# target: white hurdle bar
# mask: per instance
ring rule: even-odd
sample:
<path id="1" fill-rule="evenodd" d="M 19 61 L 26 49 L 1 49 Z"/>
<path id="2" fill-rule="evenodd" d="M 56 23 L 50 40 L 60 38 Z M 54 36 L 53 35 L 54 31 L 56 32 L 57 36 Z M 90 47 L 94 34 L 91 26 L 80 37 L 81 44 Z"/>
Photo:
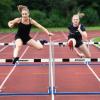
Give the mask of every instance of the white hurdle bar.
<path id="1" fill-rule="evenodd" d="M 7 46 L 5 45 L 13 46 L 16 44 L 14 43 L 10 42 L 12 43 L 0 43 L 0 46 Z"/>
<path id="2" fill-rule="evenodd" d="M 67 42 L 53 42 L 52 44 L 58 46 L 56 45 L 60 46 L 64 46 L 67 45 Z M 15 45 L 15 43 L 0 43 L 0 46 L 4 46 L 8 45 L 11 46 Z M 83 43 L 91 45 L 96 44 L 100 44 L 100 42 L 85 42 Z M 45 45 L 50 45 L 49 41 L 48 43 L 43 44 Z"/>
<path id="3" fill-rule="evenodd" d="M 100 62 L 100 58 L 56 58 L 55 57 L 54 62 Z M 18 62 L 45 62 L 43 63 L 48 62 L 51 60 L 45 58 L 43 59 L 38 58 L 36 59 L 19 59 Z M 12 59 L 0 59 L 0 63 L 11 62 L 14 60 Z"/>

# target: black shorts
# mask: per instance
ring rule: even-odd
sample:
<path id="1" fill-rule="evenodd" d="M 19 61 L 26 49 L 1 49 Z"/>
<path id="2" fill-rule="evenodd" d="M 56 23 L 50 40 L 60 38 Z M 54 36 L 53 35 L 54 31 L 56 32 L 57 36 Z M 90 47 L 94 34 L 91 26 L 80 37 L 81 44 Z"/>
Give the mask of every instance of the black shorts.
<path id="1" fill-rule="evenodd" d="M 23 43 L 23 45 L 26 45 L 29 40 L 33 38 L 29 37 L 31 36 L 23 37 L 16 35 L 15 37 L 15 41 L 17 39 L 21 39 Z"/>
<path id="2" fill-rule="evenodd" d="M 68 40 L 72 38 L 74 38 L 76 40 L 76 44 L 75 47 L 78 48 L 83 44 L 83 41 L 75 38 L 74 36 L 70 36 L 69 34 L 68 39 Z"/>
<path id="3" fill-rule="evenodd" d="M 76 41 L 76 43 L 75 47 L 78 48 L 84 43 L 81 41 Z"/>

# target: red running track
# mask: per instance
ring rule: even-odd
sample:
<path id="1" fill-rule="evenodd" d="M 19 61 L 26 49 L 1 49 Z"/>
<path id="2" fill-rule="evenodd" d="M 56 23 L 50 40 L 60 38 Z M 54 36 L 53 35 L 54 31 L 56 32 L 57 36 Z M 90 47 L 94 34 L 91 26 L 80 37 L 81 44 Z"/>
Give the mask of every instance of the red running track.
<path id="1" fill-rule="evenodd" d="M 69 63 L 73 65 L 65 65 L 66 66 L 60 65 L 61 64 L 56 65 L 55 78 L 55 82 L 57 91 L 60 92 L 100 92 L 100 83 L 86 65 L 74 65 L 72 64 L 74 63 Z M 33 66 L 27 64 L 22 66 L 17 66 L 4 85 L 3 88 L 2 87 L 4 93 L 7 92 L 19 92 L 17 93 L 24 92 L 47 92 L 48 90 L 49 83 L 47 82 L 49 81 L 48 76 L 49 72 L 48 67 L 49 66 L 45 64 L 37 65 L 33 64 Z M 49 58 L 49 50 L 48 46 L 45 46 L 44 49 L 40 50 L 33 49 L 32 47 L 25 46 L 24 45 L 19 54 L 22 58 Z M 55 95 L 55 100 L 99 100 L 100 98 L 100 96 L 98 95 Z M 51 96 L 50 96 L 44 95 L 46 96 L 0 96 L 0 100 L 51 100 Z M 66 47 L 55 47 L 55 58 L 66 58 L 64 57 L 71 58 L 78 57 L 73 50 L 73 52 L 72 52 Z M 0 59 L 3 58 L 12 58 L 13 48 L 14 47 L 4 46 L 2 47 L 0 47 Z M 10 70 L 11 70 L 13 66 L 9 65 L 9 62 L 8 65 L 4 66 L 1 63 L 0 68 L 0 84 L 2 83 L 4 79 L 8 74 Z M 52 36 L 52 40 L 61 42 L 66 40 L 67 36 L 67 33 L 60 32 L 62 33 L 57 32 L 53 38 Z M 1 33 L 0 42 L 12 42 L 14 38 L 14 35 L 12 34 L 6 34 L 2 35 Z M 44 33 L 32 33 L 31 36 L 37 40 L 38 39 L 45 39 L 49 40 L 48 36 Z M 99 58 L 100 56 L 99 48 L 98 50 L 95 46 L 90 46 L 90 50 L 93 58 L 95 57 Z M 89 39 L 99 36 L 99 31 L 88 31 Z M 98 76 L 99 78 L 100 76 L 100 70 L 99 66 L 95 65 L 90 65 L 94 72 L 95 71 Z"/>

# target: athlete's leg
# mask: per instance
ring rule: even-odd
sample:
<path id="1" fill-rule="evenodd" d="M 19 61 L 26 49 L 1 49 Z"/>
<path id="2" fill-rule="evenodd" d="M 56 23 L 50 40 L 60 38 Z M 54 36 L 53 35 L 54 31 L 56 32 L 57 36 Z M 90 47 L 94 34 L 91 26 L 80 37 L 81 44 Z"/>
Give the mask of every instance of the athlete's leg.
<path id="1" fill-rule="evenodd" d="M 23 44 L 21 39 L 16 39 L 15 43 L 14 54 L 13 52 L 13 57 L 17 57 L 20 49 L 21 49 L 21 48 Z"/>
<path id="2" fill-rule="evenodd" d="M 37 49 L 42 49 L 44 44 L 49 42 L 46 40 L 39 40 L 35 41 L 34 39 L 30 39 L 27 43 L 29 45 Z"/>
<path id="3" fill-rule="evenodd" d="M 91 54 L 87 46 L 85 45 L 87 44 L 82 44 L 78 49 L 86 56 L 84 57 L 91 58 Z"/>
<path id="4" fill-rule="evenodd" d="M 78 56 L 82 58 L 83 56 L 84 58 L 84 54 L 80 52 L 77 48 L 74 48 L 74 49 Z"/>
<path id="5" fill-rule="evenodd" d="M 18 55 L 19 51 L 21 48 L 23 44 L 21 39 L 16 39 L 15 44 L 15 46 L 13 54 L 14 60 L 13 59 L 13 63 L 14 65 L 19 58 Z"/>
<path id="6" fill-rule="evenodd" d="M 38 39 L 38 41 L 33 40 L 35 39 L 31 39 L 26 43 L 29 45 L 37 49 L 42 49 L 43 47 L 43 46 Z"/>

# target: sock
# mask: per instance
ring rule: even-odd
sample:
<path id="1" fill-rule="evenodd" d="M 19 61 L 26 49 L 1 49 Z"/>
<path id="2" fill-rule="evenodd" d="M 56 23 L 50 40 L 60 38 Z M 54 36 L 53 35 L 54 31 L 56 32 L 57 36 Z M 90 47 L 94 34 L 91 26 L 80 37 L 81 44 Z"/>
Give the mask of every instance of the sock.
<path id="1" fill-rule="evenodd" d="M 68 45 L 71 50 L 73 50 L 73 41 L 70 41 Z"/>
<path id="2" fill-rule="evenodd" d="M 13 60 L 13 64 L 15 64 L 19 59 L 19 57 L 15 57 Z"/>
<path id="3" fill-rule="evenodd" d="M 43 46 L 46 42 L 47 43 L 49 42 L 46 40 L 40 40 L 40 42 Z"/>

